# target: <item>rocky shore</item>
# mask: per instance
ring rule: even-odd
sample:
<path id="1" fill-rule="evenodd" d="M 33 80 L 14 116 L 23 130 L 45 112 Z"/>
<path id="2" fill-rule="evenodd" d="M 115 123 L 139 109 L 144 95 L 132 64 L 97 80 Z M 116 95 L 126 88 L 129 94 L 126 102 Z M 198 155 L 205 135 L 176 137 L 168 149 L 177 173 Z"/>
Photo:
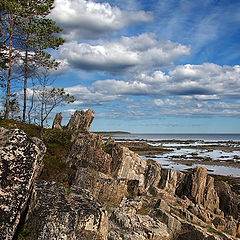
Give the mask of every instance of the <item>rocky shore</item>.
<path id="1" fill-rule="evenodd" d="M 113 138 L 104 141 L 102 136 L 88 132 L 95 113 L 91 110 L 76 112 L 71 118 L 67 127 L 72 135 L 72 142 L 71 147 L 65 158 L 65 163 L 72 170 L 67 173 L 68 187 L 62 185 L 52 181 L 42 180 L 41 175 L 44 168 L 42 160 L 46 150 L 42 141 L 36 138 L 31 138 L 19 129 L 11 130 L 0 128 L 0 157 L 0 239 L 16 239 L 41 240 L 52 239 L 61 240 L 66 239 L 73 240 L 77 239 L 114 240 L 142 240 L 147 239 L 158 240 L 162 239 L 169 240 L 223 240 L 238 239 L 240 235 L 240 199 L 238 194 L 233 191 L 228 183 L 214 178 L 207 174 L 207 168 L 197 167 L 185 172 L 164 168 L 157 162 L 152 159 L 145 160 L 126 146 L 115 142 Z M 59 120 L 55 120 L 55 126 L 61 130 L 61 118 L 58 114 Z"/>

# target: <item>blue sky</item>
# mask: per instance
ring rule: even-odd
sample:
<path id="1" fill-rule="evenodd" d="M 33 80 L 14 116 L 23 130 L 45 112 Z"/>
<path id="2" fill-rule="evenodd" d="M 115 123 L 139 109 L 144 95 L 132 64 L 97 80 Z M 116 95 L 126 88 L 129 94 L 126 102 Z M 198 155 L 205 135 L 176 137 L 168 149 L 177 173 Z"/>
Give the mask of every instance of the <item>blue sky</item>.
<path id="1" fill-rule="evenodd" d="M 63 63 L 56 73 L 55 86 L 64 88 L 78 99 L 75 103 L 55 111 L 62 111 L 66 122 L 70 116 L 76 109 L 93 109 L 96 113 L 91 131 L 122 130 L 137 133 L 240 133 L 240 0 L 204 0 L 200 1 L 186 0 L 111 0 L 107 1 L 65 0 L 56 0 L 51 16 L 64 30 L 61 35 L 67 40 L 53 55 Z"/>

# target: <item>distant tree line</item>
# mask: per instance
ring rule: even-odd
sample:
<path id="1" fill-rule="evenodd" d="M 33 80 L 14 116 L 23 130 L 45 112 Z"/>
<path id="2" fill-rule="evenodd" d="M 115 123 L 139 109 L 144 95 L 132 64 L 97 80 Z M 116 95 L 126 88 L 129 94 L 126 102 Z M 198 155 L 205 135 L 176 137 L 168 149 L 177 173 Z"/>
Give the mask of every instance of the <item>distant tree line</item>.
<path id="1" fill-rule="evenodd" d="M 25 123 L 28 119 L 29 124 L 33 119 L 42 126 L 53 109 L 60 104 L 73 102 L 76 99 L 65 92 L 63 88 L 58 89 L 50 88 L 49 72 L 58 68 L 60 63 L 55 60 L 48 51 L 51 49 L 56 49 L 66 41 L 56 35 L 63 30 L 51 19 L 48 16 L 54 7 L 54 0 L 0 0 L 0 69 L 1 73 L 0 78 L 0 85 L 4 96 L 2 96 L 2 117 L 6 119 L 18 117 Z M 21 85 L 19 89 L 23 94 L 21 109 L 18 97 L 15 91 L 12 90 L 13 83 Z M 29 80 L 31 80 L 31 91 L 27 91 Z M 40 108 L 34 111 L 39 114 L 33 114 L 33 108 Z M 38 104 L 34 104 L 37 100 Z"/>

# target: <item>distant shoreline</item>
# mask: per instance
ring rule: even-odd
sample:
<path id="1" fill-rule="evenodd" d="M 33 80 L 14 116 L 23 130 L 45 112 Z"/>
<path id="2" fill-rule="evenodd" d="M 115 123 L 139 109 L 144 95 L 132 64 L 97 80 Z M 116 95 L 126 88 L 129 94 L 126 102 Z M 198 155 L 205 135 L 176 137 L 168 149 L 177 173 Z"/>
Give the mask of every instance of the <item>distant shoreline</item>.
<path id="1" fill-rule="evenodd" d="M 112 135 L 121 134 L 132 134 L 130 132 L 120 131 L 95 131 L 91 133 L 100 134 Z"/>

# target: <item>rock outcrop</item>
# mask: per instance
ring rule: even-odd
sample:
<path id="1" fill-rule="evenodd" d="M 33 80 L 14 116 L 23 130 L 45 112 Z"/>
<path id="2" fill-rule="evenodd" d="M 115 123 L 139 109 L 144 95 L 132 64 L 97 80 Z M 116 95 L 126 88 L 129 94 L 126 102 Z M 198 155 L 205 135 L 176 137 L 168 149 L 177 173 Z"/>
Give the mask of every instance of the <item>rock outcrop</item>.
<path id="1" fill-rule="evenodd" d="M 206 208 L 214 212 L 215 210 L 219 209 L 219 198 L 214 187 L 214 179 L 211 177 L 207 175 L 207 169 L 202 167 L 197 167 L 193 169 L 191 173 L 186 174 L 185 178 L 184 178 L 182 183 L 177 190 L 177 194 L 180 196 L 186 196 L 196 204 L 201 204 Z"/>
<path id="2" fill-rule="evenodd" d="M 123 199 L 119 207 L 115 209 L 112 213 L 110 217 L 111 222 L 110 223 L 109 233 L 108 235 L 110 239 L 137 239 L 141 240 L 148 239 L 161 239 L 165 240 L 170 239 L 170 235 L 167 226 L 156 218 L 155 219 L 147 215 L 136 214 L 138 213 L 136 212 L 142 208 L 142 201 L 124 198 Z"/>
<path id="3" fill-rule="evenodd" d="M 95 115 L 95 113 L 93 110 L 89 109 L 85 111 L 83 110 L 78 110 L 74 113 L 69 122 L 67 126 L 68 130 L 71 131 L 76 134 L 77 133 L 82 132 L 80 133 L 85 133 L 89 131 L 90 127 Z"/>
<path id="4" fill-rule="evenodd" d="M 41 170 L 42 164 L 42 159 L 46 150 L 44 144 L 38 139 L 34 138 L 30 138 L 22 131 L 18 129 L 8 131 L 2 128 L 0 130 L 0 139 L 1 143 L 0 152 L 0 221 L 0 239 L 12 239 L 19 223 L 21 217 L 28 206 L 27 205 L 33 188 L 34 182 Z"/>
<path id="5" fill-rule="evenodd" d="M 52 129 L 57 129 L 62 130 L 62 124 L 61 126 L 62 122 L 62 113 L 60 112 L 61 113 L 57 113 L 55 117 L 53 122 Z"/>
<path id="6" fill-rule="evenodd" d="M 45 148 L 40 140 L 28 138 L 21 130 L 7 130 L 0 128 L 1 153 L 0 172 L 0 221 L 0 239 L 18 239 L 20 217 L 24 215 L 20 222 L 24 229 L 28 229 L 25 239 L 31 240 L 60 239 L 76 240 L 80 239 L 109 240 L 143 240 L 147 239 L 156 240 L 189 240 L 236 240 L 240 235 L 240 226 L 239 215 L 240 203 L 239 196 L 231 191 L 231 187 L 225 182 L 215 182 L 213 177 L 209 176 L 206 168 L 197 167 L 187 172 L 183 172 L 164 168 L 158 163 L 151 159 L 145 160 L 129 149 L 117 143 L 113 139 L 103 140 L 102 136 L 87 132 L 95 114 L 92 110 L 85 111 L 77 111 L 71 119 L 67 127 L 72 131 L 73 142 L 65 162 L 68 166 L 69 189 L 52 182 L 36 179 L 41 169 L 42 158 Z"/>

